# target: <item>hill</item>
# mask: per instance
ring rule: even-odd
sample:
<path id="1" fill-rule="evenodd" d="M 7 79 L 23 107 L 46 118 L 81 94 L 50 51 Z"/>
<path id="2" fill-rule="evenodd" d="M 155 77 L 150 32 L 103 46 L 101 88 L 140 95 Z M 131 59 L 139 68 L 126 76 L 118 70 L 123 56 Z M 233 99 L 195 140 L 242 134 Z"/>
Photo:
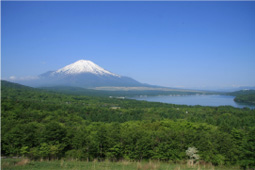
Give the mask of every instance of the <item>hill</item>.
<path id="1" fill-rule="evenodd" d="M 210 92 L 189 90 L 173 89 L 163 88 L 143 87 L 100 87 L 91 89 L 78 87 L 66 86 L 55 86 L 51 87 L 42 87 L 39 89 L 46 89 L 44 90 L 59 92 L 67 94 L 80 95 L 95 96 L 99 96 L 110 97 L 108 96 L 117 97 L 126 97 L 141 96 L 148 95 L 146 96 L 166 95 L 185 95 L 206 94 L 211 94 Z"/>

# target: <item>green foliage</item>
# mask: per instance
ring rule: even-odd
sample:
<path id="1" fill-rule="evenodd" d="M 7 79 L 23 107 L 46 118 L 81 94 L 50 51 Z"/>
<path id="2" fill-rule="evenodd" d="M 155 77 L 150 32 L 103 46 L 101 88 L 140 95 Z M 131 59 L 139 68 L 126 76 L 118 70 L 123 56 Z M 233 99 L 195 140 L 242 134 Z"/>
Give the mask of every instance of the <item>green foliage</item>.
<path id="1" fill-rule="evenodd" d="M 65 158 L 81 160 L 104 160 L 108 159 L 114 161 L 125 159 L 132 160 L 153 160 L 172 161 L 176 162 L 187 159 L 186 150 L 190 147 L 195 146 L 199 151 L 200 160 L 211 162 L 216 165 L 239 165 L 245 168 L 254 168 L 255 152 L 255 110 L 234 108 L 229 106 L 215 107 L 189 106 L 168 104 L 103 97 L 81 96 L 63 94 L 36 89 L 2 81 L 2 105 L 1 109 L 2 117 L 2 137 L 1 141 L 2 155 L 7 156 L 26 156 L 34 160 L 42 158 L 51 160 Z"/>

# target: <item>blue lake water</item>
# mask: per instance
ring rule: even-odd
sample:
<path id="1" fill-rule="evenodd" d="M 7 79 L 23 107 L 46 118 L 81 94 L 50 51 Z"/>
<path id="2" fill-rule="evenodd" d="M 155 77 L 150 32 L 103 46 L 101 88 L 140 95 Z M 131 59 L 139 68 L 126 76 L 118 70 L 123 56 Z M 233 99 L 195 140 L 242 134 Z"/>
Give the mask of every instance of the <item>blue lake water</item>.
<path id="1" fill-rule="evenodd" d="M 184 105 L 192 105 L 211 106 L 224 106 L 229 105 L 234 107 L 241 108 L 247 107 L 253 109 L 255 109 L 255 105 L 244 104 L 238 103 L 234 101 L 235 96 L 219 95 L 183 95 L 175 96 L 171 95 L 169 96 L 148 96 L 132 97 L 132 99 L 149 101 L 158 102 L 175 104 Z"/>

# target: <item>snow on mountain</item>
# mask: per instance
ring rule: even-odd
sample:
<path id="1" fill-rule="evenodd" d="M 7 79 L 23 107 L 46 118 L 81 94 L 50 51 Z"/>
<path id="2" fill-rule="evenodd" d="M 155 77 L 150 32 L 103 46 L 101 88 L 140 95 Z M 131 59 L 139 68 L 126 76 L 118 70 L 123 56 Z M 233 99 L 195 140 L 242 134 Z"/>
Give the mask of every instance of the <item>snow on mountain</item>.
<path id="1" fill-rule="evenodd" d="M 90 73 L 98 75 L 109 75 L 113 76 L 120 77 L 119 75 L 112 73 L 108 71 L 97 65 L 91 61 L 87 60 L 79 60 L 60 69 L 56 71 L 51 73 L 52 76 L 56 74 L 66 74 L 71 75 L 75 74 Z"/>
<path id="2" fill-rule="evenodd" d="M 63 74 L 72 75 L 86 73 L 90 73 L 98 75 L 108 75 L 113 76 L 120 77 L 119 75 L 112 73 L 108 71 L 97 65 L 91 61 L 87 60 L 78 60 L 80 61 L 76 61 L 76 62 L 66 66 L 56 71 L 51 73 L 52 77 L 53 76 L 56 74 Z"/>

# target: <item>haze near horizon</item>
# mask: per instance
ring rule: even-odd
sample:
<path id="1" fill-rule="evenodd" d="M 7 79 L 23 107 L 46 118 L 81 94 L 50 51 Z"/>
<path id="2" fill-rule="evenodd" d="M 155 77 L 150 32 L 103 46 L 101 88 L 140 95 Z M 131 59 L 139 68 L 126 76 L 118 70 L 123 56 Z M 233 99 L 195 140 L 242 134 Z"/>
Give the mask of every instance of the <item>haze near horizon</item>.
<path id="1" fill-rule="evenodd" d="M 242 86 L 255 86 L 255 6 L 255 2 L 152 2 L 42 2 L 9 2 L 3 1 L 1 6 L 2 14 L 2 58 L 2 79 L 10 80 L 10 78 L 30 78 L 49 71 L 55 71 L 80 59 L 90 60 L 96 64 L 115 74 L 131 77 L 140 82 L 162 86 L 172 87 L 210 89 L 226 88 Z"/>

